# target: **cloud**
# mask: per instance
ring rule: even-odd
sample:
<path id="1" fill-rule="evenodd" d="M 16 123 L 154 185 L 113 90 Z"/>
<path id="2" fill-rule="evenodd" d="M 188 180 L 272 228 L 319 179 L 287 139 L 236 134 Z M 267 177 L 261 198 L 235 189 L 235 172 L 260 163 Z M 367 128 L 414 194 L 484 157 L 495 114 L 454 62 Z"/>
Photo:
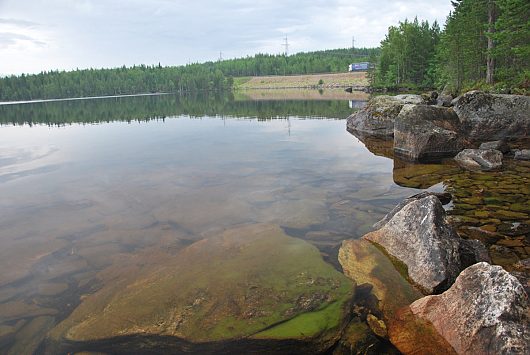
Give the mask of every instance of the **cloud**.
<path id="1" fill-rule="evenodd" d="M 42 70 L 96 67 L 111 67 L 144 63 L 149 64 L 178 65 L 193 61 L 215 60 L 222 50 L 224 59 L 252 55 L 258 52 L 279 53 L 283 51 L 283 39 L 287 34 L 290 46 L 290 53 L 332 48 L 349 47 L 353 36 L 357 47 L 376 47 L 384 37 L 388 27 L 406 18 L 412 19 L 417 15 L 420 19 L 437 20 L 443 24 L 451 8 L 451 0 L 373 0 L 369 2 L 356 0 L 253 0 L 24 0 L 0 0 L 0 7 L 3 17 L 0 21 L 0 32 L 4 32 L 2 46 L 9 45 L 12 50 L 6 55 L 10 64 L 3 74 L 26 72 L 37 72 Z M 40 49 L 38 61 L 20 60 L 28 55 L 27 48 L 18 45 L 18 51 L 13 50 L 13 43 L 32 43 L 33 47 L 46 43 L 46 49 Z M 12 34 L 20 34 L 17 39 Z"/>
<path id="2" fill-rule="evenodd" d="M 4 49 L 12 46 L 23 45 L 24 43 L 28 43 L 36 46 L 45 47 L 46 43 L 38 39 L 25 35 L 16 33 L 6 32 L 0 32 L 0 49 Z"/>
<path id="3" fill-rule="evenodd" d="M 0 25 L 11 25 L 19 27 L 30 28 L 32 28 L 40 26 L 40 24 L 35 22 L 25 20 L 9 18 L 9 19 L 0 18 Z"/>

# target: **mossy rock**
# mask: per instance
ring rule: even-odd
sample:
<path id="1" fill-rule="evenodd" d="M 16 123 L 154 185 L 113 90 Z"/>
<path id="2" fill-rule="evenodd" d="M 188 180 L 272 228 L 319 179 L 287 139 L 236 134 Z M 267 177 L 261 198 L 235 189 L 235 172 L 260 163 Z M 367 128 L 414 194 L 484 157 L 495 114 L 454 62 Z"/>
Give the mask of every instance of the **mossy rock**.
<path id="1" fill-rule="evenodd" d="M 528 215 L 525 213 L 506 210 L 498 210 L 496 211 L 491 213 L 490 215 L 495 218 L 497 218 L 501 220 L 515 220 L 515 221 L 519 220 L 523 220 L 528 218 Z"/>
<path id="2" fill-rule="evenodd" d="M 282 346 L 296 343 L 304 350 L 317 352 L 325 350 L 337 341 L 348 317 L 354 286 L 350 280 L 323 261 L 318 250 L 307 242 L 287 236 L 278 226 L 258 224 L 228 230 L 219 236 L 197 242 L 183 250 L 171 261 L 146 275 L 138 275 L 135 281 L 125 286 L 114 287 L 110 285 L 85 299 L 75 311 L 52 331 L 47 343 L 51 353 L 58 351 L 106 350 L 115 353 L 128 353 L 140 347 L 145 351 L 167 351 L 172 352 L 187 351 L 209 353 L 224 348 L 227 352 L 252 350 L 255 345 L 264 352 L 287 351 Z"/>
<path id="3" fill-rule="evenodd" d="M 385 320 L 392 318 L 394 312 L 398 309 L 409 304 L 423 296 L 421 292 L 410 284 L 407 280 L 407 270 L 405 265 L 401 263 L 394 264 L 390 258 L 380 249 L 377 246 L 366 240 L 345 240 L 339 251 L 339 261 L 346 276 L 353 280 L 358 284 L 369 284 L 373 286 L 372 294 L 379 300 L 379 308 L 383 313 Z"/>

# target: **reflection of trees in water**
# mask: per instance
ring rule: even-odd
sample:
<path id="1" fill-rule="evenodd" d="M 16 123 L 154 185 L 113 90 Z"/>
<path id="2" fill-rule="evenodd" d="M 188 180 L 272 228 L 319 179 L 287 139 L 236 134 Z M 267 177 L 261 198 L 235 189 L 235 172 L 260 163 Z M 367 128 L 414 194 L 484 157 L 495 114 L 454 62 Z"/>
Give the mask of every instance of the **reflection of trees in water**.
<path id="1" fill-rule="evenodd" d="M 34 124 L 59 125 L 77 123 L 96 123 L 116 121 L 142 121 L 157 120 L 172 116 L 187 115 L 194 117 L 217 116 L 248 117 L 266 120 L 293 116 L 331 118 L 346 118 L 351 112 L 347 101 L 313 101 L 309 100 L 293 101 L 244 101 L 234 100 L 233 95 L 188 96 L 170 95 L 154 96 L 121 97 L 85 100 L 45 102 L 10 105 L 0 105 L 0 124 L 11 124 L 15 125 Z"/>

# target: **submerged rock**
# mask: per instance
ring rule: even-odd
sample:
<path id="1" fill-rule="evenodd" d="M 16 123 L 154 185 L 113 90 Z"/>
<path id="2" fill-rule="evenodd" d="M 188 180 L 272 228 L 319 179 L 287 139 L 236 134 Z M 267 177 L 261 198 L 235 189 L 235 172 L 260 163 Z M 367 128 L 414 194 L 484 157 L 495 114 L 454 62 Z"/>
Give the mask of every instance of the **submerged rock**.
<path id="1" fill-rule="evenodd" d="M 490 149 L 486 150 L 482 149 L 465 149 L 457 154 L 455 158 L 454 158 L 460 166 L 470 170 L 492 170 L 499 169 L 502 165 L 502 161 L 503 155 L 501 151 L 497 150 Z"/>
<path id="2" fill-rule="evenodd" d="M 392 137 L 394 133 L 394 121 L 405 104 L 421 104 L 425 102 L 420 95 L 402 95 L 392 96 L 382 95 L 372 98 L 364 108 L 348 117 L 347 122 L 347 127 L 349 131 L 356 132 L 358 136 L 362 137 L 367 135 L 371 136 L 388 137 Z"/>
<path id="3" fill-rule="evenodd" d="M 401 111 L 395 120 L 394 133 L 394 153 L 402 159 L 413 161 L 435 161 L 445 157 L 450 157 L 455 155 L 464 147 L 465 143 L 464 138 L 459 134 L 460 124 L 458 117 L 452 109 L 438 106 L 416 105 L 404 105 Z"/>
<path id="4" fill-rule="evenodd" d="M 462 269 L 462 261 L 460 255 L 462 240 L 448 223 L 445 218 L 445 212 L 439 199 L 433 195 L 413 200 L 406 204 L 399 211 L 393 211 L 392 217 L 378 230 L 367 234 L 363 238 L 379 245 L 389 254 L 405 265 L 410 279 L 424 290 L 427 294 L 442 292 L 452 284 Z M 482 250 L 475 253 L 466 253 L 467 256 L 478 255 L 484 255 Z M 474 247 L 470 243 L 467 247 Z"/>
<path id="5" fill-rule="evenodd" d="M 453 100 L 454 109 L 463 124 L 467 136 L 470 140 L 477 141 L 485 141 L 509 138 L 515 138 L 526 137 L 530 130 L 530 97 L 521 95 L 512 95 L 490 94 L 479 91 L 471 91 Z"/>
<path id="6" fill-rule="evenodd" d="M 514 153 L 514 159 L 517 160 L 530 160 L 530 149 L 523 149 L 521 150 L 516 150 Z"/>
<path id="7" fill-rule="evenodd" d="M 388 337 L 388 333 L 387 328 L 384 322 L 373 315 L 369 314 L 367 317 L 367 323 L 373 333 L 382 338 L 386 338 Z"/>
<path id="8" fill-rule="evenodd" d="M 372 243 L 363 239 L 359 240 L 344 240 L 339 251 L 338 257 L 343 270 L 344 274 L 351 279 L 358 285 L 368 284 L 372 286 L 371 292 L 377 299 L 377 307 L 382 313 L 385 320 L 391 319 L 396 311 L 405 306 L 424 296 L 406 280 L 405 270 L 398 270 L 385 253 L 378 248 Z"/>
<path id="9" fill-rule="evenodd" d="M 304 241 L 289 237 L 278 227 L 273 225 L 250 225 L 227 231 L 218 236 L 197 242 L 184 249 L 172 260 L 155 271 L 139 277 L 128 285 L 110 285 L 83 300 L 82 304 L 65 320 L 52 330 L 47 341 L 47 353 L 74 351 L 100 351 L 116 353 L 128 353 L 138 351 L 153 353 L 182 352 L 219 353 L 246 352 L 287 353 L 293 350 L 318 353 L 326 350 L 338 340 L 349 315 L 349 307 L 353 294 L 353 283 L 323 261 L 317 249 Z"/>
<path id="10" fill-rule="evenodd" d="M 432 326 L 454 349 L 459 354 L 530 354 L 530 333 L 528 311 L 528 297 L 519 281 L 499 266 L 495 266 L 482 262 L 469 267 L 460 274 L 455 283 L 449 290 L 440 295 L 425 297 L 410 304 L 410 310 L 416 318 L 430 322 Z"/>

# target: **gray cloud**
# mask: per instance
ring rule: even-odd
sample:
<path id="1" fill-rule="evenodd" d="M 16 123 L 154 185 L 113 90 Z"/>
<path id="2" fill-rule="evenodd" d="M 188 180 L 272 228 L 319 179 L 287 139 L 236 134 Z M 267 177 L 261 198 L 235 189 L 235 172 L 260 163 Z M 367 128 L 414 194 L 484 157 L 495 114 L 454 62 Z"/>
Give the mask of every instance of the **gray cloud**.
<path id="1" fill-rule="evenodd" d="M 8 24 L 30 27 L 39 32 L 38 24 L 51 31 L 44 37 L 49 45 L 38 54 L 40 62 L 17 61 L 17 56 L 24 56 L 23 52 L 9 54 L 10 67 L 1 69 L 10 72 L 35 72 L 43 70 L 117 66 L 143 63 L 148 64 L 178 65 L 193 61 L 215 60 L 221 50 L 225 58 L 250 55 L 260 52 L 281 53 L 283 37 L 288 36 L 292 53 L 297 52 L 351 46 L 351 36 L 355 36 L 357 46 L 377 46 L 384 36 L 388 27 L 403 19 L 416 17 L 443 23 L 451 7 L 450 0 L 374 0 L 369 2 L 354 0 L 315 0 L 311 1 L 293 0 L 194 0 L 25 0 L 0 0 L 0 6 L 4 19 L 0 21 L 0 32 L 3 24 Z"/>
<path id="2" fill-rule="evenodd" d="M 0 48 L 7 48 L 15 45 L 21 42 L 29 42 L 37 46 L 41 46 L 42 47 L 46 46 L 46 43 L 37 39 L 33 38 L 29 36 L 17 33 L 7 32 L 0 32 Z"/>
<path id="3" fill-rule="evenodd" d="M 16 19 L 11 18 L 7 19 L 3 18 L 0 18 L 0 25 L 4 24 L 7 25 L 13 25 L 19 27 L 32 28 L 40 26 L 40 24 L 31 21 Z"/>

